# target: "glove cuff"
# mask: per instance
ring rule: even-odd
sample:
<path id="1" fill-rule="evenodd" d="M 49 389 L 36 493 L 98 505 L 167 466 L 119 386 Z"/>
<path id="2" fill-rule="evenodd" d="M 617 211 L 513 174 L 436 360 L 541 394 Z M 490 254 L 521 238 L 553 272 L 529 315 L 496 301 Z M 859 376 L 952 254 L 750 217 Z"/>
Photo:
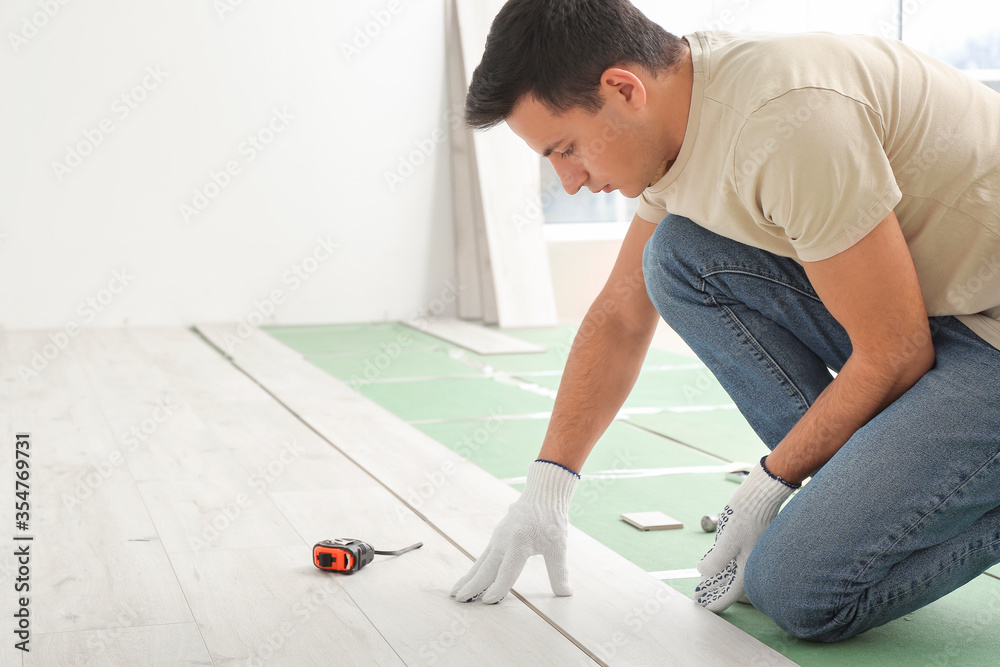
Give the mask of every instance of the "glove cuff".
<path id="1" fill-rule="evenodd" d="M 786 499 L 797 489 L 786 482 L 768 472 L 762 462 L 755 466 L 745 480 L 741 483 L 739 491 L 742 501 L 748 509 L 755 509 L 763 515 L 770 515 L 772 519 Z"/>
<path id="2" fill-rule="evenodd" d="M 579 481 L 579 475 L 560 465 L 552 462 L 536 460 L 528 468 L 526 485 L 521 497 L 525 501 L 536 503 L 564 512 L 568 513 L 570 501 Z"/>

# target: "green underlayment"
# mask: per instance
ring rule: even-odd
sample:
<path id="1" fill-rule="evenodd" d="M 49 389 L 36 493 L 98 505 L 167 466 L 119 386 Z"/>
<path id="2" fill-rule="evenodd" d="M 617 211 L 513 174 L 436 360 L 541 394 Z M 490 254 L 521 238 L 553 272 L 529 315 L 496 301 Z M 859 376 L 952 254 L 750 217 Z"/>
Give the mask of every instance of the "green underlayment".
<path id="1" fill-rule="evenodd" d="M 591 476 L 604 471 L 722 465 L 732 461 L 753 462 L 767 451 L 711 374 L 697 360 L 651 349 L 636 386 L 625 405 L 624 416 L 613 423 L 589 457 L 571 507 L 571 523 L 648 571 L 692 569 L 715 539 L 700 529 L 700 516 L 720 510 L 737 486 L 721 472 L 668 474 L 626 479 L 598 479 Z M 561 374 L 575 331 L 572 326 L 504 332 L 547 347 L 546 353 L 481 356 L 397 323 L 267 328 L 267 332 L 303 354 L 310 361 L 519 490 L 529 462 L 537 456 Z M 940 600 L 908 616 L 847 641 L 830 645 L 798 641 L 778 629 L 766 616 L 751 607 L 735 604 L 723 617 L 801 665 L 1000 665 L 1000 579 L 984 575 Z M 619 519 L 622 512 L 659 510 L 685 523 L 682 530 L 640 532 Z M 698 580 L 687 577 L 666 582 L 690 597 Z M 1000 564 L 987 571 L 1000 578 Z"/>

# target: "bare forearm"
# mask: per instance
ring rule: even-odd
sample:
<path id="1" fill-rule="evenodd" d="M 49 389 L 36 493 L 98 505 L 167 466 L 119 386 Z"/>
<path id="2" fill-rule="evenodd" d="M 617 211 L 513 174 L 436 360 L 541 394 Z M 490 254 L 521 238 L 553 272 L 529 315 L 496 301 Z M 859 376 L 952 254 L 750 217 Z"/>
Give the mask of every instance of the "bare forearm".
<path id="1" fill-rule="evenodd" d="M 598 307 L 591 309 L 583 323 L 570 351 L 557 395 L 553 412 L 539 457 L 560 463 L 574 470 L 579 471 L 593 447 L 612 421 L 634 385 L 656 327 L 656 319 L 652 320 L 647 330 L 631 333 L 616 325 L 614 318 L 600 317 Z"/>
<path id="2" fill-rule="evenodd" d="M 885 369 L 851 357 L 831 384 L 824 390 L 806 413 L 767 458 L 767 467 L 772 473 L 792 483 L 798 483 L 818 470 L 863 426 L 909 389 L 933 364 L 933 349 L 923 348 L 907 359 L 911 363 L 904 369 L 897 366 Z"/>

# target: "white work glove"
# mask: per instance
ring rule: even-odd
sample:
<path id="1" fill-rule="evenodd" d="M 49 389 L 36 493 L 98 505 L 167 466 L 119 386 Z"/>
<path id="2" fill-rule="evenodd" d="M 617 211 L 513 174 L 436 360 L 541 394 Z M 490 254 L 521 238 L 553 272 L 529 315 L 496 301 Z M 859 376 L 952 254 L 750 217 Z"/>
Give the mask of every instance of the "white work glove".
<path id="1" fill-rule="evenodd" d="M 467 602 L 481 596 L 483 603 L 492 604 L 499 602 L 513 586 L 529 557 L 540 554 L 544 557 L 552 589 L 556 596 L 573 595 L 568 576 L 567 555 L 568 519 L 570 500 L 579 480 L 579 475 L 555 463 L 538 460 L 529 465 L 526 485 L 519 499 L 511 505 L 505 518 L 496 526 L 489 544 L 471 568 L 454 586 L 451 593 L 457 600 Z"/>
<path id="2" fill-rule="evenodd" d="M 695 600 L 713 612 L 720 612 L 736 602 L 746 600 L 744 589 L 744 576 L 747 560 L 752 550 L 778 512 L 784 501 L 799 487 L 788 483 L 773 475 L 764 466 L 764 457 L 742 482 L 719 517 L 715 544 L 698 564 L 697 569 L 702 578 L 695 590 Z"/>

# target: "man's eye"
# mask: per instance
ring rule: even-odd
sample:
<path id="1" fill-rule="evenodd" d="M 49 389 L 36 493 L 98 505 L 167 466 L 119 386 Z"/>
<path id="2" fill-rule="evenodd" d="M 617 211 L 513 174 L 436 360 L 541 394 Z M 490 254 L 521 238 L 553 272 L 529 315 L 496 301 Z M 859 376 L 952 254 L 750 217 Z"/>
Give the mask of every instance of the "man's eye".
<path id="1" fill-rule="evenodd" d="M 574 148 L 571 144 L 565 151 L 560 153 L 561 158 L 566 158 L 572 154 Z"/>

